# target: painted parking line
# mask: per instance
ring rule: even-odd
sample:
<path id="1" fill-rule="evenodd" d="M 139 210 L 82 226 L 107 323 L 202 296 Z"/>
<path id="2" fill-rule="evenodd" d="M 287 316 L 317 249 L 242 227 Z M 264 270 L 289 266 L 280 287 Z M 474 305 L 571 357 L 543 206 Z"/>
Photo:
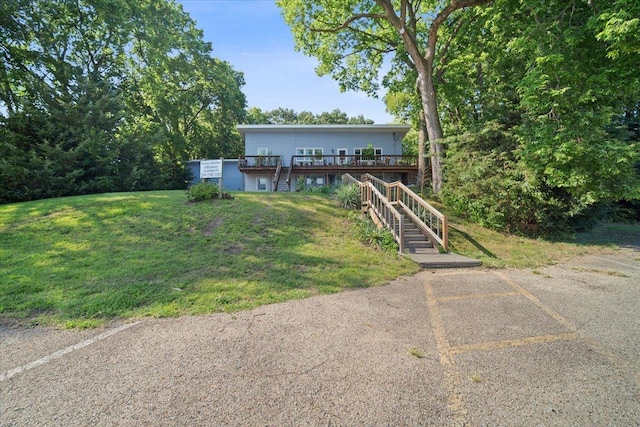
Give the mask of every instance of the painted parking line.
<path id="1" fill-rule="evenodd" d="M 447 396 L 447 405 L 452 415 L 452 425 L 469 425 L 468 414 L 465 405 L 464 399 L 460 390 L 461 379 L 455 363 L 451 349 L 439 311 L 437 299 L 434 295 L 431 284 L 427 281 L 424 285 L 427 301 L 428 310 L 430 314 L 432 329 L 435 339 L 440 363 L 443 369 L 444 388 Z"/>
<path id="2" fill-rule="evenodd" d="M 71 352 L 88 346 L 141 323 L 140 321 L 132 323 L 128 323 L 107 331 L 96 336 L 76 344 L 72 345 L 29 363 L 0 374 L 0 382 L 10 379 L 14 376 L 42 365 L 59 358 Z"/>
<path id="3" fill-rule="evenodd" d="M 456 346 L 450 348 L 450 353 L 454 355 L 473 352 L 487 351 L 535 344 L 548 343 L 559 341 L 565 341 L 574 340 L 577 338 L 577 334 L 573 332 L 569 332 L 565 333 L 534 336 L 530 337 L 499 341 L 469 344 Z"/>
<path id="4" fill-rule="evenodd" d="M 432 281 L 439 276 L 451 276 L 457 273 L 436 274 L 424 282 L 424 286 L 431 325 L 436 341 L 436 345 L 445 380 L 444 389 L 448 397 L 448 406 L 453 418 L 453 425 L 469 425 L 469 413 L 465 406 L 465 398 L 461 391 L 462 387 L 462 379 L 456 367 L 455 357 L 462 354 L 549 343 L 567 341 L 580 341 L 588 346 L 607 359 L 616 367 L 631 374 L 630 376 L 640 385 L 640 374 L 623 358 L 602 344 L 579 332 L 575 325 L 566 318 L 543 303 L 535 296 L 501 272 L 476 272 L 472 274 L 492 274 L 501 282 L 511 287 L 514 291 L 464 294 L 458 295 L 436 296 L 433 290 Z M 450 344 L 440 312 L 439 304 L 451 301 L 511 297 L 522 296 L 561 325 L 568 332 L 534 336 L 498 341 L 474 343 L 454 346 Z M 638 268 L 630 265 L 615 262 L 629 267 Z M 470 274 L 461 272 L 460 277 Z"/>
<path id="5" fill-rule="evenodd" d="M 576 328 L 572 323 L 561 315 L 546 306 L 538 299 L 519 285 L 501 273 L 492 272 L 498 279 L 511 287 L 514 291 L 500 292 L 493 292 L 443 296 L 439 297 L 435 296 L 430 280 L 425 281 L 424 286 L 432 329 L 436 342 L 437 349 L 444 376 L 444 387 L 448 401 L 448 408 L 452 415 L 452 425 L 468 425 L 470 420 L 461 389 L 462 384 L 460 374 L 456 367 L 455 356 L 464 353 L 484 351 L 561 341 L 568 341 L 577 339 Z M 447 336 L 445 327 L 440 314 L 439 303 L 452 301 L 465 300 L 512 297 L 513 296 L 523 296 L 569 331 L 558 334 L 542 335 L 499 341 L 478 343 L 456 346 L 451 345 Z M 457 273 L 446 273 L 437 276 L 452 275 Z"/>

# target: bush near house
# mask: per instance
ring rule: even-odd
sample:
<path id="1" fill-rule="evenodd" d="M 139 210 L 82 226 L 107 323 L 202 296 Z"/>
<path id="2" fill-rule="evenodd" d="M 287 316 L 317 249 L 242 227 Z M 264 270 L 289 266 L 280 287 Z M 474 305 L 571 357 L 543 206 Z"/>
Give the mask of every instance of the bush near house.
<path id="1" fill-rule="evenodd" d="M 186 191 L 189 202 L 198 202 L 213 199 L 217 197 L 219 193 L 219 189 L 218 185 L 214 183 L 205 182 L 201 182 L 192 186 Z"/>
<path id="2" fill-rule="evenodd" d="M 342 208 L 349 209 L 360 209 L 361 205 L 361 198 L 360 189 L 358 185 L 354 184 L 344 184 L 337 187 L 337 188 L 334 194 L 335 199 L 336 199 Z"/>

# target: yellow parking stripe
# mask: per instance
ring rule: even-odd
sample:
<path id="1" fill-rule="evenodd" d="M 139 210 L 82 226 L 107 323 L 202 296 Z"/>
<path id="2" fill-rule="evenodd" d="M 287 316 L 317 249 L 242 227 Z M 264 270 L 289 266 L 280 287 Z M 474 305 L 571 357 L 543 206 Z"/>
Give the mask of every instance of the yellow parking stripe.
<path id="1" fill-rule="evenodd" d="M 545 312 L 555 320 L 563 326 L 570 330 L 570 331 L 574 332 L 578 329 L 571 322 L 561 315 L 553 310 L 549 308 L 545 305 L 537 298 L 533 295 L 527 291 L 515 282 L 507 277 L 503 274 L 499 272 L 494 272 L 494 274 L 500 278 L 506 283 L 515 289 L 526 298 L 528 299 L 539 308 Z"/>
<path id="2" fill-rule="evenodd" d="M 471 294 L 463 295 L 457 295 L 436 297 L 436 301 L 440 302 L 455 301 L 459 300 L 472 299 L 477 299 L 488 298 L 501 297 L 518 296 L 522 293 L 515 291 L 510 292 L 490 293 Z"/>
<path id="3" fill-rule="evenodd" d="M 448 341 L 440 315 L 437 301 L 433 294 L 433 290 L 430 282 L 425 282 L 424 286 L 427 299 L 427 304 L 430 315 L 433 333 L 436 340 L 436 345 L 441 365 L 443 369 L 444 383 L 445 390 L 448 398 L 448 407 L 452 415 L 452 425 L 468 425 L 468 415 L 465 406 L 464 399 L 460 391 L 460 386 L 461 380 L 451 353 L 451 347 Z"/>
<path id="4" fill-rule="evenodd" d="M 449 352 L 454 355 L 472 352 L 485 351 L 536 344 L 544 343 L 548 343 L 565 340 L 573 340 L 577 338 L 576 332 L 569 332 L 567 333 L 535 336 L 523 338 L 499 341 L 463 345 L 452 347 Z"/>

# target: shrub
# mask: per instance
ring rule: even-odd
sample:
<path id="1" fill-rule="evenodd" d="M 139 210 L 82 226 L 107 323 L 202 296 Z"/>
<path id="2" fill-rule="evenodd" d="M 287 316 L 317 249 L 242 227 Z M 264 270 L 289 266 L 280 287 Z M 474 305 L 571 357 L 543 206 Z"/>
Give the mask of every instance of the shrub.
<path id="1" fill-rule="evenodd" d="M 355 223 L 355 233 L 357 238 L 368 245 L 373 246 L 386 251 L 392 251 L 397 252 L 399 248 L 390 230 L 383 228 L 378 228 L 371 219 L 355 212 L 351 212 L 349 217 Z"/>
<path id="2" fill-rule="evenodd" d="M 303 191 L 306 187 L 306 178 L 303 176 L 298 176 L 297 180 L 296 181 L 296 191 L 298 192 Z"/>
<path id="3" fill-rule="evenodd" d="M 447 142 L 448 148 L 445 164 L 445 182 L 440 196 L 450 213 L 463 216 L 481 225 L 501 231 L 532 236 L 549 236 L 590 227 L 602 218 L 603 208 L 594 202 L 589 204 L 573 195 L 567 188 L 550 185 L 544 176 L 539 176 L 520 159 L 520 148 L 514 135 L 500 126 L 490 124 L 476 133 L 471 133 L 448 138 Z"/>
<path id="4" fill-rule="evenodd" d="M 200 182 L 192 186 L 186 191 L 188 200 L 191 202 L 197 202 L 206 200 L 210 200 L 216 198 L 219 192 L 219 188 L 217 184 L 213 183 L 204 182 Z"/>
<path id="5" fill-rule="evenodd" d="M 359 186 L 356 184 L 343 184 L 335 189 L 334 196 L 339 203 L 342 208 L 349 209 L 360 209 L 361 205 L 361 195 Z"/>

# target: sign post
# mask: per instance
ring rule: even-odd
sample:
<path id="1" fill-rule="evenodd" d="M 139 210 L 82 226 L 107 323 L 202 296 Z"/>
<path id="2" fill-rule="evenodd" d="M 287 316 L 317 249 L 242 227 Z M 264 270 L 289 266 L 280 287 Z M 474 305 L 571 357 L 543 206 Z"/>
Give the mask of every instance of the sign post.
<path id="1" fill-rule="evenodd" d="M 222 198 L 223 186 L 223 158 L 216 160 L 200 160 L 200 179 L 203 180 L 213 178 L 219 178 L 219 198 Z"/>

